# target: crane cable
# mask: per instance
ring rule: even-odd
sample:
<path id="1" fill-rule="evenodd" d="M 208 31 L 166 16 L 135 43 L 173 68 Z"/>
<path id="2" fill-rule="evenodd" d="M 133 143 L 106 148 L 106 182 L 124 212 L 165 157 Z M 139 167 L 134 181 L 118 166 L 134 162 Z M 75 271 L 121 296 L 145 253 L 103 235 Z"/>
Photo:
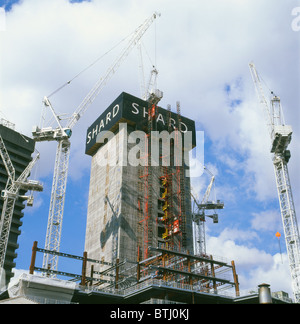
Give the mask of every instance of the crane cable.
<path id="1" fill-rule="evenodd" d="M 75 79 L 77 78 L 82 74 L 93 66 L 104 57 L 112 51 L 117 47 L 123 42 L 131 36 L 135 31 L 134 32 L 128 35 L 120 41 L 114 46 L 109 50 L 103 54 L 99 57 L 93 62 L 77 74 L 71 79 L 62 85 L 49 95 L 46 97 L 49 98 L 61 90 L 68 85 Z"/>
<path id="2" fill-rule="evenodd" d="M 274 95 L 274 91 L 272 90 L 271 89 L 261 75 L 257 72 L 258 75 L 261 80 L 264 84 L 266 88 L 267 88 L 270 93 L 270 94 Z"/>

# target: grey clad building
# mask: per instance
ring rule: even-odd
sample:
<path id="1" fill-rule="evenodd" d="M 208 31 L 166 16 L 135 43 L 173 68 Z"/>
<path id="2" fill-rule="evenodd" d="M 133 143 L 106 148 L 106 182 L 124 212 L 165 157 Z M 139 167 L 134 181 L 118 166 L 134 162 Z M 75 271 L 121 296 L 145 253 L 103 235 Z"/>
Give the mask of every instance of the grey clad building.
<path id="1" fill-rule="evenodd" d="M 10 158 L 15 169 L 16 175 L 15 173 L 16 178 L 21 174 L 28 165 L 32 159 L 31 155 L 34 151 L 35 145 L 34 141 L 30 138 L 23 135 L 14 130 L 14 125 L 6 121 L 2 120 L 0 122 L 0 134 L 3 140 Z M 14 261 L 17 256 L 16 250 L 18 249 L 18 238 L 21 233 L 22 219 L 24 215 L 23 210 L 25 207 L 24 202 L 21 198 L 17 199 L 15 204 L 11 226 L 8 243 L 4 265 L 6 280 L 7 285 L 13 276 L 12 270 L 16 265 Z M 8 178 L 4 163 L 0 157 L 0 192 L 5 188 Z M 1 217 L 3 203 L 3 199 L 0 199 L 0 215 Z M 24 195 L 25 191 L 20 189 L 20 195 Z"/>

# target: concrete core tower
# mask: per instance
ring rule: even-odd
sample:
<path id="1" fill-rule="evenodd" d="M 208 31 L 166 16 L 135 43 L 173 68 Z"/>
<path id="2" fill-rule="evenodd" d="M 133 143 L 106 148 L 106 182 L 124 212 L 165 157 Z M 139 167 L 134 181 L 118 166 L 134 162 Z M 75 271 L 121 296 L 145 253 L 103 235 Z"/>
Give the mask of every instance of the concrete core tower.
<path id="1" fill-rule="evenodd" d="M 86 141 L 86 154 L 92 156 L 85 247 L 89 258 L 116 264 L 117 260 L 125 260 L 129 262 L 146 259 L 152 256 L 150 247 L 162 246 L 179 250 L 183 249 L 193 252 L 191 203 L 188 153 L 195 145 L 195 125 L 194 121 L 157 106 L 152 106 L 147 102 L 123 92 L 100 116 L 88 129 Z M 98 271 L 105 271 L 105 266 L 99 265 Z"/>

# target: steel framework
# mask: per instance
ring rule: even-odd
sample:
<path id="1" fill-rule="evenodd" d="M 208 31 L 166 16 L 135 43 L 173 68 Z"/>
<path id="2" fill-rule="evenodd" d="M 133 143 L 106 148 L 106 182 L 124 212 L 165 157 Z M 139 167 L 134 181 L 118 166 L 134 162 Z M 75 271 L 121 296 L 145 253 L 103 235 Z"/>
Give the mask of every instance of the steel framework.
<path id="1" fill-rule="evenodd" d="M 4 199 L 0 221 L 0 272 L 4 265 L 5 259 L 10 230 L 12 221 L 15 203 L 18 198 L 29 199 L 30 197 L 18 194 L 21 189 L 27 190 L 31 190 L 42 191 L 44 186 L 37 181 L 27 180 L 33 167 L 39 158 L 39 153 L 34 158 L 28 165 L 17 179 L 15 179 L 16 172 L 6 148 L 6 147 L 4 142 L 0 134 L 0 155 L 3 161 L 5 168 L 7 172 L 8 178 L 5 189 L 1 193 L 1 198 Z"/>
<path id="2" fill-rule="evenodd" d="M 56 154 L 54 175 L 51 196 L 49 214 L 49 218 L 47 226 L 45 249 L 53 251 L 59 251 L 60 247 L 61 235 L 63 218 L 63 214 L 67 181 L 68 167 L 69 163 L 70 149 L 70 140 L 62 140 L 58 142 Z M 53 270 L 57 270 L 58 263 L 58 259 L 59 255 L 54 254 L 44 253 L 43 258 L 43 267 L 45 268 L 49 267 Z"/>
<path id="3" fill-rule="evenodd" d="M 111 263 L 100 260 L 90 259 L 86 251 L 80 256 L 38 248 L 38 243 L 36 240 L 33 245 L 29 273 L 34 275 L 34 271 L 46 272 L 49 276 L 53 274 L 63 276 L 70 277 L 72 281 L 79 281 L 82 288 L 87 285 L 92 286 L 92 289 L 113 291 L 119 294 L 121 290 L 128 288 L 133 292 L 140 287 L 139 284 L 146 283 L 151 284 L 154 279 L 159 280 L 161 284 L 172 284 L 173 282 L 175 287 L 179 287 L 197 292 L 213 293 L 217 294 L 222 291 L 234 287 L 236 296 L 240 296 L 238 277 L 236 273 L 234 260 L 229 263 L 229 261 L 211 256 L 196 256 L 183 249 L 179 250 L 175 248 L 167 248 L 163 243 L 161 246 L 154 248 L 150 246 L 149 249 L 153 255 L 149 258 L 132 262 L 117 259 L 115 263 Z M 82 273 L 78 274 L 42 268 L 35 265 L 37 252 L 47 253 L 77 260 L 82 262 Z M 89 278 L 87 275 L 87 262 L 102 264 L 108 267 L 105 271 L 94 271 L 92 264 Z"/>

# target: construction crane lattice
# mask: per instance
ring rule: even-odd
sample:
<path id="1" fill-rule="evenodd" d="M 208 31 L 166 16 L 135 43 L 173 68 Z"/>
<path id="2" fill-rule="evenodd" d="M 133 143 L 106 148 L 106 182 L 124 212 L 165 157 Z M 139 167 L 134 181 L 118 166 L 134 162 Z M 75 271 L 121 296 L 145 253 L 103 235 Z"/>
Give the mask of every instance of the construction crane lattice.
<path id="1" fill-rule="evenodd" d="M 68 170 L 70 151 L 70 139 L 73 128 L 102 90 L 109 80 L 114 74 L 136 44 L 137 45 L 144 34 L 153 22 L 160 14 L 155 12 L 151 17 L 145 20 L 145 22 L 136 29 L 128 43 L 112 65 L 107 71 L 105 75 L 99 79 L 69 119 L 65 127 L 63 126 L 60 119 L 54 110 L 48 98 L 44 97 L 44 103 L 51 111 L 58 125 L 56 128 L 49 127 L 41 128 L 35 126 L 32 133 L 35 141 L 58 141 L 52 186 L 50 205 L 45 244 L 45 250 L 47 250 L 59 252 L 61 237 L 65 198 Z M 45 253 L 43 260 L 43 268 L 56 271 L 58 264 L 58 255 L 52 255 Z"/>
<path id="2" fill-rule="evenodd" d="M 288 168 L 288 163 L 291 155 L 288 146 L 290 144 L 292 136 L 292 127 L 289 125 L 285 125 L 282 107 L 281 108 L 280 98 L 271 93 L 272 97 L 270 105 L 268 104 L 264 94 L 260 78 L 253 63 L 250 63 L 249 66 L 253 81 L 261 104 L 267 117 L 267 123 L 271 140 L 271 153 L 273 153 L 273 163 L 281 214 L 290 269 L 295 302 L 300 304 L 300 240 L 299 231 L 289 175 Z"/>
<path id="3" fill-rule="evenodd" d="M 28 196 L 20 195 L 20 190 L 28 190 L 43 191 L 43 185 L 37 181 L 31 180 L 26 180 L 29 176 L 32 169 L 36 163 L 39 158 L 39 152 L 32 160 L 17 179 L 15 179 L 15 169 L 8 153 L 4 142 L 0 134 L 0 154 L 8 176 L 8 178 L 5 189 L 1 193 L 1 198 L 4 200 L 2 208 L 2 212 L 0 216 L 0 273 L 4 266 L 5 259 L 7 248 L 11 225 L 13 216 L 14 208 L 16 200 L 20 198 L 28 200 L 27 205 L 32 206 L 32 198 Z M 1 279 L 1 272 L 0 277 Z"/>
<path id="4" fill-rule="evenodd" d="M 224 208 L 224 203 L 219 200 L 213 199 L 215 200 L 209 200 L 214 184 L 215 180 L 215 176 L 204 166 L 204 170 L 208 173 L 211 178 L 210 182 L 200 203 L 198 202 L 192 192 L 191 195 L 197 207 L 195 212 L 193 212 L 193 229 L 194 251 L 194 255 L 206 255 L 206 247 L 205 226 L 205 218 L 209 217 L 213 219 L 213 223 L 218 223 L 218 215 L 216 211 Z M 207 215 L 206 212 L 208 210 L 212 210 L 215 212 L 211 215 Z"/>

